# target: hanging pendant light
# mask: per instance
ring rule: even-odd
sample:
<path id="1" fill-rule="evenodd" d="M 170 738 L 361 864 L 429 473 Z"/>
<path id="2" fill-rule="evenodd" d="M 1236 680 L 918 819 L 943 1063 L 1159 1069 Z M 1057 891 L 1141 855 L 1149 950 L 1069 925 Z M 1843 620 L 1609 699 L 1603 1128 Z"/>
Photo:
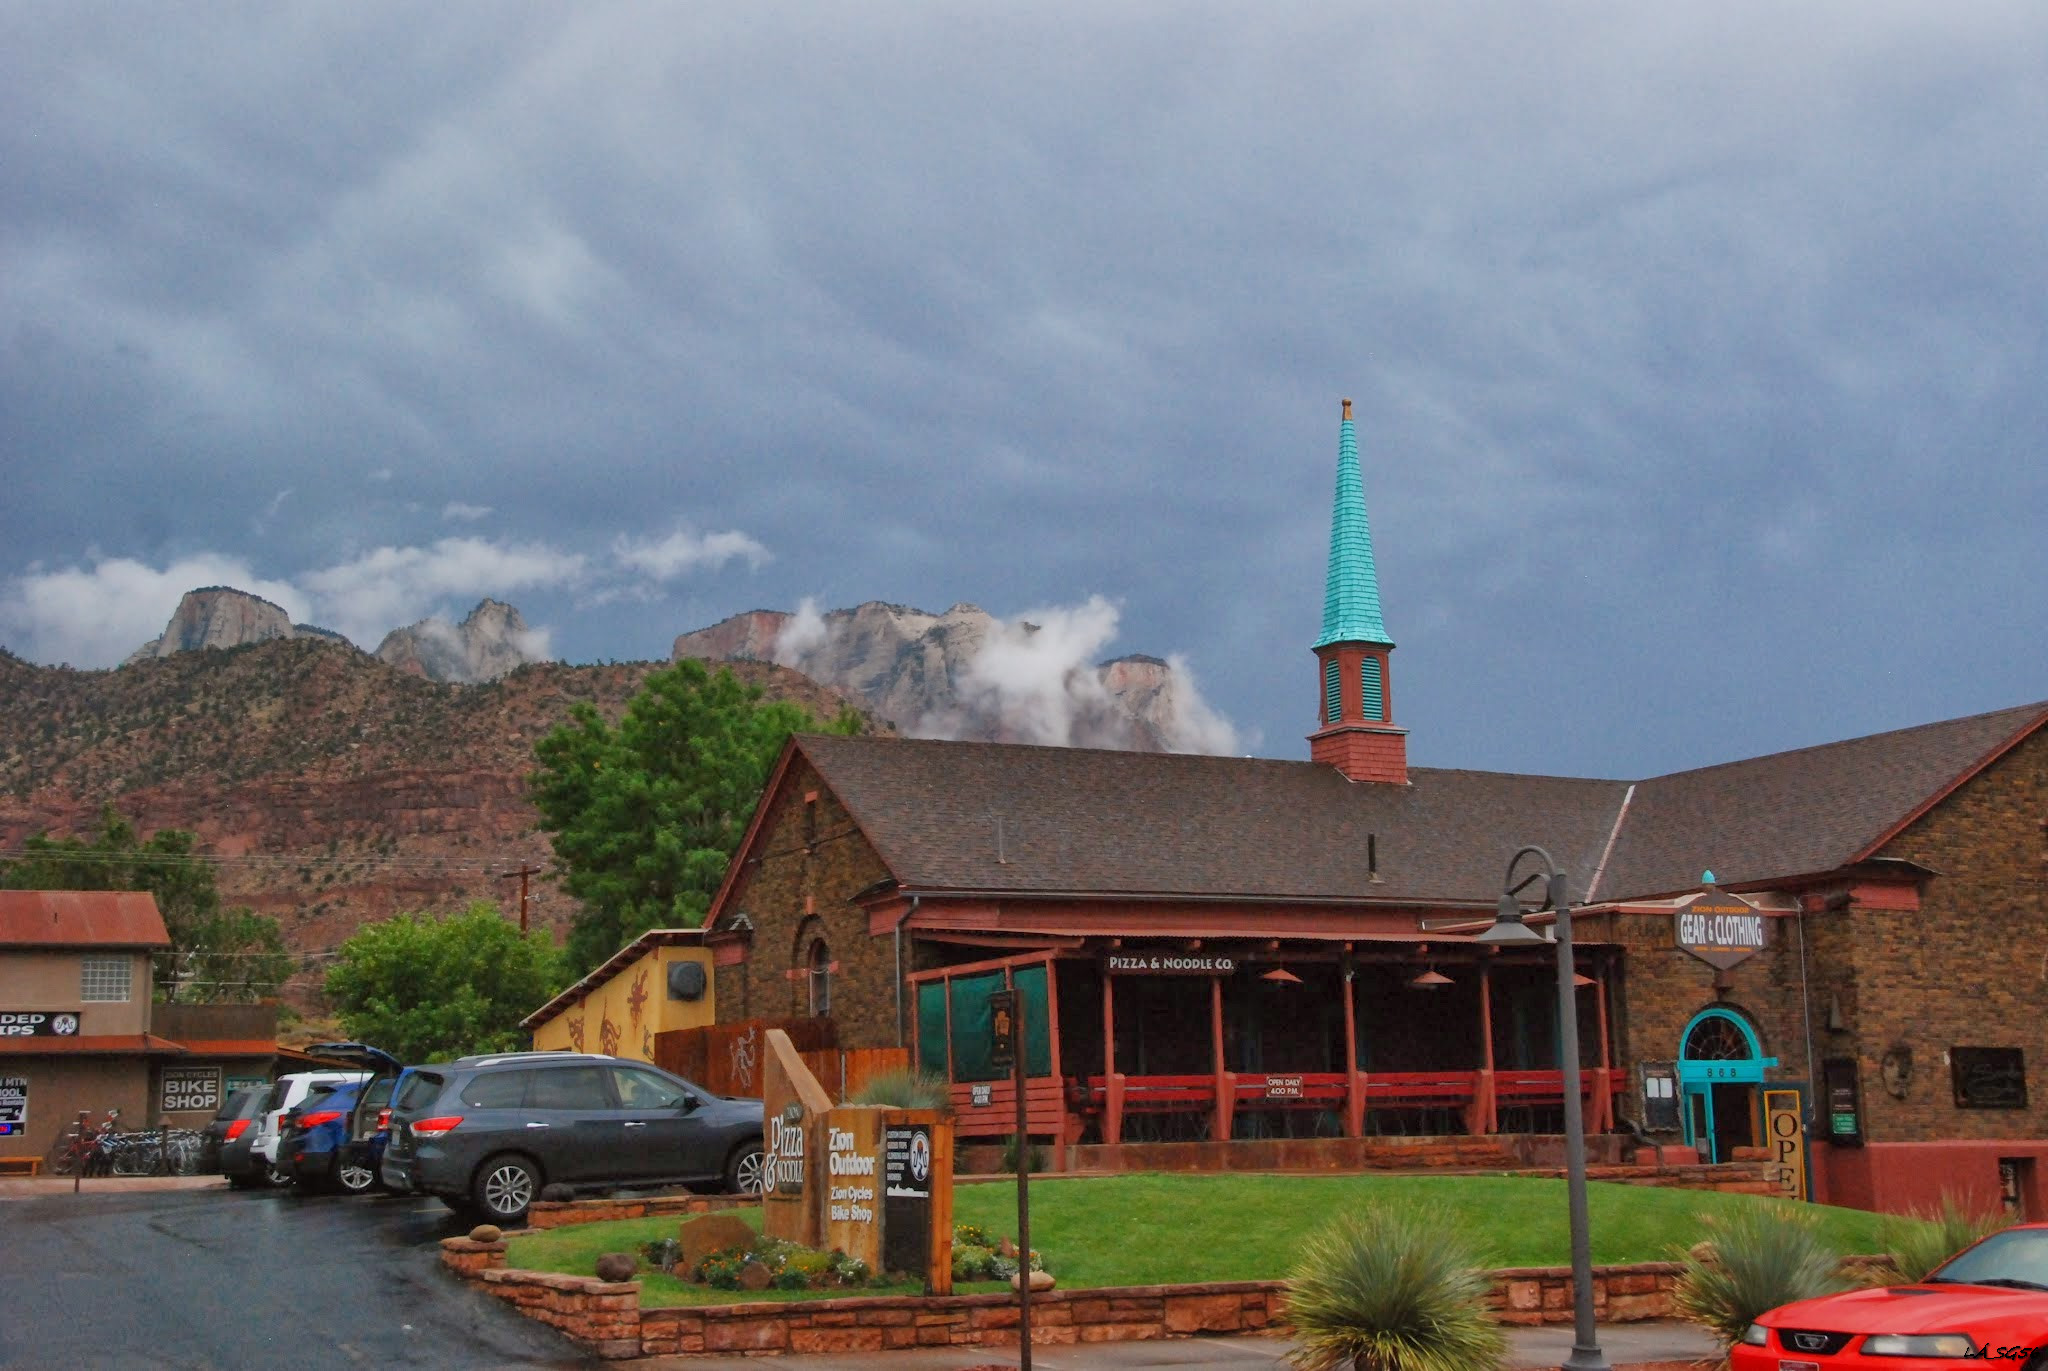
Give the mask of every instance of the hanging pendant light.
<path id="1" fill-rule="evenodd" d="M 1261 975 L 1260 979 L 1277 984 L 1297 985 L 1302 983 L 1301 978 L 1287 970 L 1284 966 L 1279 966 Z"/>
<path id="2" fill-rule="evenodd" d="M 1435 990 L 1454 984 L 1453 979 L 1438 972 L 1432 963 L 1428 969 L 1408 982 L 1411 988 L 1425 990 Z"/>

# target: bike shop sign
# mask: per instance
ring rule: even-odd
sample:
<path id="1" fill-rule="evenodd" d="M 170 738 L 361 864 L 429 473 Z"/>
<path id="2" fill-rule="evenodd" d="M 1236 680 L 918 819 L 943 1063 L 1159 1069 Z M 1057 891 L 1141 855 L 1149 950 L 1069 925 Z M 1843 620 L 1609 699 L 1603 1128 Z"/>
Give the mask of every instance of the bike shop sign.
<path id="1" fill-rule="evenodd" d="M 25 1132 L 28 1115 L 29 1081 L 25 1076 L 0 1077 L 0 1136 L 18 1136 Z"/>
<path id="2" fill-rule="evenodd" d="M 79 1018 L 74 1012 L 0 1011 L 0 1038 L 13 1037 L 56 1036 L 60 1037 L 77 1036 L 79 1029 Z"/>
<path id="3" fill-rule="evenodd" d="M 221 1067 L 216 1066 L 204 1068 L 165 1068 L 162 1078 L 160 1113 L 198 1110 L 215 1111 L 219 1108 L 221 1096 Z"/>

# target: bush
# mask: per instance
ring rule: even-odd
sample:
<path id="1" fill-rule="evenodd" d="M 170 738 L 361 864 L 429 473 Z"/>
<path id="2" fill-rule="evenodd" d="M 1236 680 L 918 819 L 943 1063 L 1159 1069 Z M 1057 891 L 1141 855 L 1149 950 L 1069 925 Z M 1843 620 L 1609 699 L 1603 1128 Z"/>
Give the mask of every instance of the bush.
<path id="1" fill-rule="evenodd" d="M 994 1279 L 993 1266 L 995 1258 L 992 1248 L 980 1245 L 955 1245 L 952 1254 L 952 1272 L 955 1281 L 972 1281 Z"/>
<path id="2" fill-rule="evenodd" d="M 1286 1305 L 1297 1334 L 1291 1361 L 1308 1371 L 1493 1371 L 1506 1351 L 1505 1335 L 1486 1308 L 1492 1280 L 1446 1214 L 1431 1207 L 1374 1205 L 1310 1237 L 1290 1278 Z"/>
<path id="3" fill-rule="evenodd" d="M 1814 1220 L 1782 1204 L 1760 1203 L 1722 1215 L 1700 1215 L 1710 1236 L 1685 1255 L 1673 1298 L 1679 1316 L 1711 1330 L 1726 1347 L 1732 1345 L 1762 1313 L 1785 1304 L 1837 1292 L 1851 1284 L 1840 1272 L 1839 1256 L 1820 1239 Z"/>
<path id="4" fill-rule="evenodd" d="M 1020 1135 L 1012 1134 L 1005 1140 L 1000 1169 L 1004 1172 L 1014 1174 L 1018 1171 L 1019 1153 L 1024 1140 Z M 1044 1170 L 1045 1162 L 1044 1148 L 1032 1143 L 1029 1147 L 1026 1163 L 1029 1174 L 1036 1174 Z"/>
<path id="5" fill-rule="evenodd" d="M 847 1102 L 854 1105 L 938 1111 L 949 1115 L 952 1111 L 948 1082 L 942 1076 L 906 1067 L 880 1073 L 870 1078 Z"/>
<path id="6" fill-rule="evenodd" d="M 1972 1212 L 1952 1193 L 1944 1192 L 1938 1211 L 1915 1211 L 1905 1216 L 1888 1216 L 1880 1228 L 1880 1243 L 1897 1275 L 1897 1283 L 1916 1283 L 1925 1279 L 1937 1266 L 1976 1241 L 2011 1224 L 2012 1218 L 1998 1210 Z"/>

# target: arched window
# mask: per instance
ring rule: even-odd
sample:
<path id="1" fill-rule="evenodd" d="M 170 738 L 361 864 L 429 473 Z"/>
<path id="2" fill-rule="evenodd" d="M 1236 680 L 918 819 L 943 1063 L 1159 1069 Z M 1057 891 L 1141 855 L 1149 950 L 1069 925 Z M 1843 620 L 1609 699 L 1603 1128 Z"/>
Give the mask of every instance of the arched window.
<path id="1" fill-rule="evenodd" d="M 827 944 L 820 938 L 813 941 L 809 948 L 806 967 L 810 1016 L 821 1017 L 830 1014 L 831 974 L 833 967 Z"/>
<path id="2" fill-rule="evenodd" d="M 1687 1061 L 1748 1061 L 1760 1057 L 1759 1045 L 1753 1032 L 1741 1019 L 1724 1010 L 1706 1010 L 1695 1017 L 1683 1039 L 1681 1058 Z"/>

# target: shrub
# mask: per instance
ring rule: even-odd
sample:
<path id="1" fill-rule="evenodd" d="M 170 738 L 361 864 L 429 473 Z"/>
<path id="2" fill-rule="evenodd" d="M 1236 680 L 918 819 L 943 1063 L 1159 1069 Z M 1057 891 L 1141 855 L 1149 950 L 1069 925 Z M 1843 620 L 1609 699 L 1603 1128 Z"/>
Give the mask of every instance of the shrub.
<path id="1" fill-rule="evenodd" d="M 1944 1191 L 1938 1211 L 1915 1211 L 1905 1216 L 1889 1216 L 1880 1226 L 1880 1243 L 1897 1275 L 1897 1283 L 1916 1283 L 1926 1278 L 1933 1269 L 1972 1243 L 2011 1224 L 2012 1218 L 1997 1210 L 1971 1211 L 1955 1195 Z"/>
<path id="2" fill-rule="evenodd" d="M 1001 1163 L 1002 1171 L 1013 1174 L 1018 1171 L 1019 1155 L 1024 1140 L 1020 1135 L 1012 1134 L 1005 1140 Z M 1032 1143 L 1026 1155 L 1026 1164 L 1030 1174 L 1040 1173 L 1045 1167 L 1045 1154 L 1042 1147 Z"/>
<path id="3" fill-rule="evenodd" d="M 955 1245 L 952 1254 L 952 1264 L 953 1276 L 956 1281 L 971 1281 L 993 1279 L 994 1252 L 990 1247 L 979 1245 Z"/>
<path id="4" fill-rule="evenodd" d="M 1839 1271 L 1839 1256 L 1820 1239 L 1814 1220 L 1781 1204 L 1760 1203 L 1720 1215 L 1700 1215 L 1710 1237 L 1685 1254 L 1673 1298 L 1679 1316 L 1711 1330 L 1726 1347 L 1733 1344 L 1761 1314 L 1778 1306 L 1843 1290 L 1850 1284 Z"/>
<path id="5" fill-rule="evenodd" d="M 1289 1358 L 1306 1371 L 1493 1371 L 1507 1347 L 1504 1334 L 1487 1309 L 1491 1279 L 1446 1214 L 1428 1206 L 1373 1205 L 1309 1238 L 1289 1279 L 1287 1311 L 1296 1329 L 1296 1345 Z"/>
<path id="6" fill-rule="evenodd" d="M 952 1110 L 948 1083 L 944 1077 L 905 1066 L 880 1073 L 870 1078 L 847 1102 L 854 1105 L 938 1111 L 949 1115 Z"/>
<path id="7" fill-rule="evenodd" d="M 954 1233 L 954 1243 L 956 1247 L 967 1246 L 993 1249 L 997 1243 L 997 1239 L 978 1224 L 955 1224 Z"/>

